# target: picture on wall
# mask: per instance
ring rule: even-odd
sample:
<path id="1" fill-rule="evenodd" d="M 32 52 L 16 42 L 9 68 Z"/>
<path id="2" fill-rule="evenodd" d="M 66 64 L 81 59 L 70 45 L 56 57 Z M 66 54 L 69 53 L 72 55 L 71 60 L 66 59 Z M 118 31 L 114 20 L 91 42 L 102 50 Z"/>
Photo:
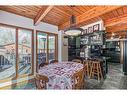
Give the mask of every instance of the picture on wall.
<path id="1" fill-rule="evenodd" d="M 97 24 L 93 26 L 93 32 L 101 30 L 99 28 L 99 24 Z"/>
<path id="2" fill-rule="evenodd" d="M 88 33 L 92 33 L 93 31 L 93 27 L 91 26 L 92 27 L 88 27 Z"/>
<path id="3" fill-rule="evenodd" d="M 84 29 L 84 30 L 83 34 L 87 34 L 87 29 Z"/>

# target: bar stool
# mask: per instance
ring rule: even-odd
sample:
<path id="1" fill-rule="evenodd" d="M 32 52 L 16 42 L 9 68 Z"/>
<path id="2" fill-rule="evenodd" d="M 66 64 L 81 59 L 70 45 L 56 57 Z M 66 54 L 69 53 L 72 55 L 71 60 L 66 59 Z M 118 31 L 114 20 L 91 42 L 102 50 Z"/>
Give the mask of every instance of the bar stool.
<path id="1" fill-rule="evenodd" d="M 85 76 L 91 77 L 90 76 L 90 67 L 91 61 L 89 60 L 85 60 L 83 61 L 84 65 L 84 70 Z"/>
<path id="2" fill-rule="evenodd" d="M 101 65 L 100 61 L 93 61 L 91 64 L 91 65 L 90 78 L 94 78 L 92 77 L 97 76 L 97 79 L 100 80 L 103 78 L 102 72 Z"/>

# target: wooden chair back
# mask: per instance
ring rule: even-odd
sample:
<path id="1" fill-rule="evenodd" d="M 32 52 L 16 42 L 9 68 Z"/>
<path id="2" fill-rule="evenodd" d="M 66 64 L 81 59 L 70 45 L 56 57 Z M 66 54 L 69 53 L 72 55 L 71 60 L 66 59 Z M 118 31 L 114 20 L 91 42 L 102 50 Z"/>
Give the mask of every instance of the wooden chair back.
<path id="1" fill-rule="evenodd" d="M 39 69 L 44 66 L 49 64 L 46 62 L 39 64 Z"/>
<path id="2" fill-rule="evenodd" d="M 82 63 L 83 62 L 79 59 L 73 59 L 72 62 Z"/>
<path id="3" fill-rule="evenodd" d="M 72 82 L 73 86 L 72 84 L 72 89 L 79 89 L 83 88 L 84 84 L 84 70 L 83 69 L 81 70 L 80 71 L 75 73 L 72 77 L 73 83 Z"/>
<path id="4" fill-rule="evenodd" d="M 53 60 L 49 62 L 51 63 L 50 64 L 54 63 L 58 63 L 58 60 Z"/>
<path id="5" fill-rule="evenodd" d="M 50 81 L 49 80 L 48 77 L 47 77 L 43 75 L 36 74 L 35 80 L 36 88 L 39 89 L 47 89 L 47 87 L 46 83 Z"/>

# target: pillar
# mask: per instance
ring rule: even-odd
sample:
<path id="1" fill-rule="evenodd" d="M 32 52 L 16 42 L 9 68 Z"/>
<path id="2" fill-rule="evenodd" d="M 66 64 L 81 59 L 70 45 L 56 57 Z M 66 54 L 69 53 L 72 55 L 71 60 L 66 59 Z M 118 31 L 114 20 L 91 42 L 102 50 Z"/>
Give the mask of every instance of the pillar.
<path id="1" fill-rule="evenodd" d="M 127 40 L 121 40 L 120 42 L 121 54 L 120 63 L 123 64 L 123 69 L 124 75 L 127 75 Z"/>

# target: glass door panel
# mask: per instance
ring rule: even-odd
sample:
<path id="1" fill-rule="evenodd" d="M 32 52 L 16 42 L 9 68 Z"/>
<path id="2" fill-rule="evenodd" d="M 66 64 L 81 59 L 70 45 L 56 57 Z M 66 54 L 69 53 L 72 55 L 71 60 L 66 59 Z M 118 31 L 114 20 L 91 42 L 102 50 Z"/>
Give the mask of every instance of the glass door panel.
<path id="1" fill-rule="evenodd" d="M 16 29 L 8 27 L 0 26 L 0 80 L 3 79 L 7 78 L 11 78 L 15 77 L 16 73 L 16 47 L 15 49 L 16 45 L 16 38 L 15 40 L 16 36 Z"/>
<path id="2" fill-rule="evenodd" d="M 19 57 L 18 62 L 18 74 L 20 75 L 27 74 L 31 74 L 32 72 L 32 31 L 21 29 L 19 29 L 18 32 L 18 59 Z"/>
<path id="3" fill-rule="evenodd" d="M 38 66 L 42 63 L 46 62 L 47 60 L 47 34 L 39 32 L 37 32 L 37 60 Z"/>
<path id="4" fill-rule="evenodd" d="M 55 52 L 55 35 L 49 35 L 48 38 L 48 46 L 49 50 L 48 48 L 49 58 L 49 62 L 54 59 L 55 59 L 55 55 L 56 57 Z"/>

